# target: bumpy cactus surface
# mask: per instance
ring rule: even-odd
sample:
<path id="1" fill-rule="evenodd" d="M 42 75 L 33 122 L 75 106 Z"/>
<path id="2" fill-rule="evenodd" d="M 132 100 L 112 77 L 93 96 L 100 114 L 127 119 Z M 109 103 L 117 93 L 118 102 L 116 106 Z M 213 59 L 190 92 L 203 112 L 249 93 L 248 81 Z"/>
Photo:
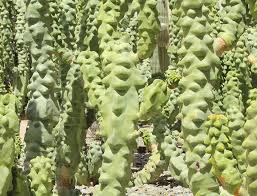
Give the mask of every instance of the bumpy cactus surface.
<path id="1" fill-rule="evenodd" d="M 195 196 L 216 195 L 257 195 L 256 176 L 256 136 L 257 38 L 256 22 L 257 16 L 256 1 L 250 0 L 76 0 L 0 0 L 0 176 L 0 195 L 77 195 L 76 185 L 97 186 L 93 195 L 121 196 L 126 195 L 126 188 L 131 185 L 140 185 L 156 181 L 164 170 L 169 170 L 172 177 L 191 189 Z M 141 170 L 132 174 L 133 153 L 137 150 L 138 137 L 143 137 L 151 154 L 148 161 Z M 99 122 L 98 138 L 91 143 L 91 125 L 95 121 Z M 19 124 L 24 125 L 28 119 L 25 136 L 19 139 Z M 141 127 L 150 127 L 150 131 Z"/>
<path id="2" fill-rule="evenodd" d="M 0 140 L 0 144 L 1 148 L 0 153 L 0 172 L 1 176 L 0 189 L 0 195 L 6 196 L 8 191 L 12 184 L 12 170 L 11 170 L 14 164 L 15 156 L 15 136 L 19 129 L 19 124 L 18 117 L 16 113 L 16 98 L 14 95 L 10 94 L 5 94 L 7 95 L 0 95 L 0 113 L 1 117 Z"/>
<path id="3" fill-rule="evenodd" d="M 213 85 L 216 78 L 217 71 L 219 64 L 219 59 L 213 51 L 213 40 L 209 34 L 212 30 L 210 25 L 208 16 L 210 1 L 183 1 L 181 4 L 184 14 L 180 24 L 183 31 L 182 47 L 178 50 L 181 56 L 181 60 L 178 64 L 183 67 L 182 79 L 180 80 L 179 85 L 182 90 L 180 98 L 181 107 L 181 113 L 183 137 L 185 142 L 186 152 L 186 161 L 188 166 L 190 186 L 194 194 L 199 195 L 204 195 L 209 194 L 218 195 L 218 184 L 210 172 L 210 165 L 208 161 L 208 156 L 205 152 L 206 147 L 204 144 L 204 139 L 207 135 L 204 131 L 204 123 L 211 111 L 214 98 L 213 93 Z"/>

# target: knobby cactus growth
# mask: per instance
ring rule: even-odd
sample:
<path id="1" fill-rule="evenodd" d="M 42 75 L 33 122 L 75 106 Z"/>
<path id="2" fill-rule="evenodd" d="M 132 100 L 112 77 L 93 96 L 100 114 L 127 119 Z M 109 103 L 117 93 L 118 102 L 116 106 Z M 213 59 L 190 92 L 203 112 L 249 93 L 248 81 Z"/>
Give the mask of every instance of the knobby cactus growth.
<path id="1" fill-rule="evenodd" d="M 256 24 L 257 15 L 256 2 L 252 0 L 145 0 L 74 0 L 1 0 L 0 5 L 0 174 L 0 196 L 15 195 L 22 196 L 39 195 L 77 195 L 76 185 L 96 186 L 94 196 L 126 196 L 126 187 L 158 181 L 163 171 L 169 171 L 170 175 L 192 191 L 194 195 L 232 195 L 257 196 L 256 151 L 256 107 L 257 67 Z M 143 137 L 150 154 L 149 159 L 142 169 L 133 173 L 133 154 L 137 149 L 138 137 Z M 19 123 L 27 118 L 28 122 L 24 142 L 19 137 Z M 90 135 L 94 122 L 98 122 L 100 128 L 92 139 Z"/>

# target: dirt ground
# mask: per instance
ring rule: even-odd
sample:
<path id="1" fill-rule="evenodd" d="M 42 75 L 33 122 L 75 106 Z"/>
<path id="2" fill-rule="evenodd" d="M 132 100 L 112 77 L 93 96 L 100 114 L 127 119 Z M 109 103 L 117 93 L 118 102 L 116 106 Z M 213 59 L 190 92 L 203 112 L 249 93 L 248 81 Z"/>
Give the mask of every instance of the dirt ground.
<path id="1" fill-rule="evenodd" d="M 28 120 L 21 120 L 20 127 L 20 137 L 23 142 L 24 140 L 25 135 L 27 124 L 28 124 Z"/>

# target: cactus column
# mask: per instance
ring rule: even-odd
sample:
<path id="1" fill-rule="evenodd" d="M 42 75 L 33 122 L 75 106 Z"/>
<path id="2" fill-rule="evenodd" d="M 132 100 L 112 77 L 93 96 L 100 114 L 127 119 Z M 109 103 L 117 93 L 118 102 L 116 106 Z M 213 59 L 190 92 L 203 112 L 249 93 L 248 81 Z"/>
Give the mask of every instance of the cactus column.
<path id="1" fill-rule="evenodd" d="M 103 159 L 99 181 L 100 186 L 95 195 L 125 195 L 125 189 L 129 182 L 131 174 L 130 166 L 132 161 L 132 153 L 136 145 L 135 139 L 136 135 L 135 128 L 135 122 L 137 121 L 139 108 L 137 88 L 138 86 L 143 84 L 143 80 L 140 76 L 139 70 L 137 70 L 135 66 L 138 60 L 136 55 L 132 52 L 132 48 L 130 44 L 129 36 L 125 34 L 117 32 L 117 26 L 119 21 L 127 8 L 127 1 L 118 1 L 114 3 L 108 0 L 102 2 L 99 11 L 98 20 L 100 25 L 98 30 L 100 53 L 101 51 L 100 59 L 102 62 L 103 76 L 104 74 L 103 83 L 106 89 L 105 93 L 103 96 L 100 110 L 102 117 L 102 124 L 103 130 L 102 134 L 105 140 Z"/>
<path id="2" fill-rule="evenodd" d="M 0 195 L 2 196 L 6 196 L 8 191 L 12 184 L 12 172 L 11 170 L 14 163 L 15 155 L 15 134 L 18 132 L 19 128 L 19 124 L 18 117 L 15 110 L 16 104 L 15 105 L 16 99 L 15 95 L 7 94 L 5 95 L 0 95 L 0 172 L 1 176 L 0 181 Z"/>
<path id="3" fill-rule="evenodd" d="M 204 139 L 206 138 L 206 134 L 204 130 L 204 122 L 211 112 L 212 104 L 214 100 L 213 90 L 213 86 L 217 76 L 216 75 L 219 63 L 219 59 L 215 54 L 213 50 L 213 40 L 210 35 L 212 29 L 210 25 L 208 15 L 210 11 L 208 5 L 209 7 L 213 1 L 199 0 L 192 1 L 190 0 L 184 0 L 181 4 L 184 16 L 181 19 L 180 24 L 183 30 L 182 46 L 178 51 L 181 58 L 179 64 L 183 69 L 183 73 L 182 78 L 179 83 L 182 93 L 180 97 L 181 109 L 181 117 L 183 136 L 185 140 L 186 156 L 186 160 L 189 171 L 189 180 L 191 189 L 195 195 L 218 195 L 219 187 L 214 177 L 210 172 L 210 165 L 208 162 L 209 157 L 205 151 Z"/>
<path id="4" fill-rule="evenodd" d="M 43 175 L 40 171 L 41 167 L 37 165 L 42 162 L 42 168 L 47 160 L 48 164 L 53 164 L 53 154 L 55 150 L 55 141 L 53 133 L 53 129 L 57 124 L 59 117 L 59 113 L 57 101 L 55 93 L 56 89 L 56 76 L 57 71 L 52 59 L 53 49 L 53 40 L 51 36 L 51 31 L 52 19 L 49 12 L 49 0 L 30 0 L 27 4 L 27 11 L 26 15 L 28 26 L 28 30 L 26 36 L 30 45 L 30 50 L 32 58 L 32 71 L 33 73 L 28 86 L 29 94 L 28 92 L 29 100 L 27 110 L 28 119 L 29 119 L 28 129 L 25 136 L 26 146 L 26 160 L 27 162 L 36 157 L 38 162 L 35 168 L 31 167 L 30 176 L 33 182 L 38 183 L 38 185 L 32 185 L 34 189 L 35 194 L 39 195 L 50 194 L 53 187 L 53 183 L 47 183 L 43 191 L 40 181 L 33 181 L 39 175 Z M 50 180 L 53 178 L 52 173 L 47 172 L 45 177 Z M 31 164 L 34 165 L 35 161 L 32 161 Z M 37 189 L 40 189 L 38 193 Z"/>
<path id="5" fill-rule="evenodd" d="M 248 105 L 249 105 L 246 111 L 246 116 L 247 120 L 244 127 L 246 134 L 246 138 L 244 142 L 243 141 L 243 146 L 246 150 L 246 161 L 247 165 L 246 172 L 246 182 L 247 192 L 249 196 L 255 196 L 257 192 L 257 169 L 256 171 L 257 165 L 257 160 L 256 162 L 257 152 L 256 144 L 257 140 L 256 138 L 257 128 L 256 130 L 257 122 L 257 89 L 255 88 L 250 91 L 249 99 L 248 101 Z"/>

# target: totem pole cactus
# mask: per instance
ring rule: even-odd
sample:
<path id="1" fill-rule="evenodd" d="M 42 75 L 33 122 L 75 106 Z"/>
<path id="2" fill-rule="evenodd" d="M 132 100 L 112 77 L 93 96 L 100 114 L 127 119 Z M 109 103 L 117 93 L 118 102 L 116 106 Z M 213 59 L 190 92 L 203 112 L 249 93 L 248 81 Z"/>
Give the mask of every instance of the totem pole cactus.
<path id="1" fill-rule="evenodd" d="M 252 89 L 249 94 L 248 107 L 246 111 L 246 117 L 247 119 L 245 124 L 244 127 L 246 134 L 246 138 L 244 142 L 243 141 L 243 146 L 246 150 L 246 167 L 247 165 L 246 172 L 246 186 L 248 195 L 251 196 L 256 195 L 257 190 L 256 181 L 257 180 L 256 175 L 256 153 L 257 155 L 256 142 L 256 118 L 257 110 L 256 112 L 257 98 L 257 89 Z"/>
<path id="2" fill-rule="evenodd" d="M 50 164 L 52 169 L 54 164 L 55 144 L 53 129 L 59 121 L 59 112 L 56 94 L 57 87 L 56 82 L 57 71 L 54 63 L 52 59 L 53 51 L 53 39 L 51 35 L 52 29 L 51 27 L 52 23 L 52 18 L 48 11 L 49 9 L 49 1 L 35 0 L 29 0 L 27 6 L 26 16 L 28 27 L 26 34 L 27 41 L 30 46 L 30 50 L 32 59 L 32 75 L 28 86 L 29 94 L 28 92 L 29 100 L 27 107 L 27 114 L 29 121 L 28 128 L 25 136 L 26 148 L 26 171 L 31 174 L 30 176 L 34 193 L 37 194 L 42 195 L 51 193 L 52 185 L 48 184 L 44 191 L 41 192 L 40 180 L 49 182 L 52 181 L 53 177 L 49 171 L 40 166 L 37 166 L 37 159 L 40 159 L 39 164 L 47 160 L 47 164 Z M 31 165 L 36 167 L 29 172 L 28 164 L 32 160 Z M 38 178 L 38 175 L 34 175 L 34 172 L 42 174 L 45 173 L 44 178 Z M 34 186 L 33 184 L 36 180 L 35 178 L 40 181 Z"/>
<path id="3" fill-rule="evenodd" d="M 102 166 L 100 170 L 99 187 L 95 195 L 125 195 L 125 188 L 129 182 L 131 174 L 130 165 L 132 161 L 132 152 L 136 144 L 135 139 L 138 135 L 135 131 L 135 123 L 138 117 L 138 113 L 139 107 L 137 90 L 144 82 L 139 71 L 135 66 L 138 60 L 136 55 L 132 52 L 132 48 L 130 44 L 129 36 L 124 33 L 119 33 L 117 30 L 118 23 L 124 13 L 119 11 L 127 9 L 127 1 L 118 1 L 114 3 L 108 0 L 102 2 L 100 6 L 98 18 L 99 27 L 98 32 L 100 52 L 100 60 L 102 61 L 103 77 L 103 83 L 106 89 L 102 102 L 100 110 L 102 118 L 102 134 L 105 142 L 103 146 L 104 150 Z M 116 170 L 117 166 L 119 166 L 120 170 Z"/>
<path id="4" fill-rule="evenodd" d="M 21 104 L 20 109 L 19 107 L 19 112 L 21 112 L 25 103 L 25 99 L 27 92 L 27 86 L 29 82 L 29 75 L 30 63 L 29 52 L 27 44 L 25 42 L 24 34 L 26 30 L 26 25 L 25 17 L 26 5 L 24 0 L 17 0 L 15 3 L 15 8 L 17 12 L 17 16 L 15 26 L 16 31 L 15 38 L 17 54 L 17 58 L 18 64 L 16 68 L 15 76 L 13 84 L 13 90 L 14 94 L 18 97 Z"/>
<path id="5" fill-rule="evenodd" d="M 212 165 L 212 171 L 219 181 L 225 190 L 232 194 L 237 195 L 239 192 L 242 181 L 239 171 L 237 167 L 237 160 L 233 157 L 231 141 L 230 138 L 231 132 L 228 127 L 228 119 L 223 115 L 212 114 L 208 118 L 205 125 L 207 130 L 207 134 L 208 136 L 205 141 L 205 144 L 208 146 L 206 150 L 207 153 L 211 154 L 210 161 Z"/>
<path id="6" fill-rule="evenodd" d="M 12 186 L 12 170 L 11 170 L 14 164 L 15 154 L 15 136 L 19 129 L 18 117 L 16 113 L 16 98 L 14 95 L 10 94 L 6 94 L 4 95 L 0 95 L 0 130 L 0 171 L 1 175 L 0 182 L 0 195 L 2 196 L 6 196 L 8 191 Z"/>
<path id="7" fill-rule="evenodd" d="M 177 64 L 183 68 L 182 77 L 179 83 L 179 87 L 181 88 L 180 102 L 181 106 L 181 128 L 183 132 L 183 137 L 185 142 L 186 154 L 186 161 L 189 171 L 188 171 L 190 187 L 195 195 L 218 195 L 219 187 L 214 177 L 210 172 L 209 155 L 205 153 L 206 146 L 204 144 L 204 139 L 206 136 L 204 129 L 204 123 L 211 111 L 214 99 L 213 92 L 213 84 L 218 76 L 216 76 L 219 63 L 219 59 L 214 52 L 213 45 L 213 40 L 209 34 L 212 30 L 209 21 L 208 13 L 210 12 L 209 7 L 212 1 L 205 1 L 199 0 L 195 1 L 185 0 L 181 3 L 181 7 L 184 16 L 181 19 L 180 24 L 183 31 L 182 46 L 178 51 L 181 58 L 181 61 Z"/>
<path id="8" fill-rule="evenodd" d="M 245 6 L 241 0 L 229 1 L 231 0 L 225 0 L 224 3 L 221 13 L 221 20 L 222 24 L 220 28 L 221 33 L 219 31 L 218 38 L 214 41 L 216 41 L 216 50 L 218 55 L 222 55 L 224 51 L 226 51 L 232 48 L 236 41 L 240 36 L 243 32 L 241 28 L 241 23 L 243 23 L 243 19 L 246 12 Z"/>
<path id="9" fill-rule="evenodd" d="M 157 3 L 157 0 L 141 0 L 139 1 L 140 7 L 140 11 L 138 17 L 138 29 L 139 37 L 137 49 L 138 49 L 138 55 L 139 59 L 144 59 L 151 56 L 155 48 L 156 42 L 156 38 L 158 31 L 159 33 L 160 26 L 158 18 L 158 12 L 156 7 Z"/>

